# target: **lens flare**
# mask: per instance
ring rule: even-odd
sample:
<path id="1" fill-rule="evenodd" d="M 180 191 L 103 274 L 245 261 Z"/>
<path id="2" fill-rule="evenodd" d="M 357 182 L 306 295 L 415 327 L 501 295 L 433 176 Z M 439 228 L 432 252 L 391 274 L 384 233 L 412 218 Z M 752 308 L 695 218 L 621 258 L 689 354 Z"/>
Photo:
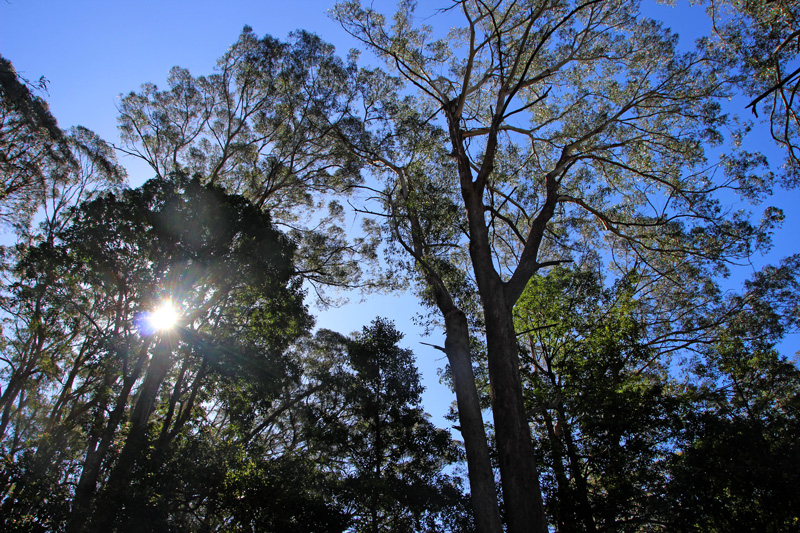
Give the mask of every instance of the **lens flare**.
<path id="1" fill-rule="evenodd" d="M 148 321 L 150 326 L 155 330 L 168 330 L 175 326 L 179 318 L 178 311 L 170 300 L 166 300 L 156 309 L 149 314 Z"/>

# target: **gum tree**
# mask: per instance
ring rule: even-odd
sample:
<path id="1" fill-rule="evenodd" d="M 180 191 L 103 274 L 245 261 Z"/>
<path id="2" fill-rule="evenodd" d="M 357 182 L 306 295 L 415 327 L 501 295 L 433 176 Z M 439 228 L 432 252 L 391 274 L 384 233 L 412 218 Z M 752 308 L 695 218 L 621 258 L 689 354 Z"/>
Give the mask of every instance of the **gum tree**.
<path id="1" fill-rule="evenodd" d="M 176 171 L 202 175 L 204 182 L 224 187 L 227 191 L 245 196 L 258 207 L 270 213 L 273 220 L 298 244 L 297 270 L 322 298 L 325 287 L 354 287 L 362 270 L 356 258 L 369 259 L 374 251 L 366 241 L 349 241 L 340 223 L 345 210 L 331 195 L 346 195 L 361 178 L 351 154 L 336 149 L 332 124 L 346 129 L 351 93 L 348 81 L 353 65 L 340 59 L 330 45 L 311 33 L 297 31 L 284 41 L 268 36 L 258 37 L 246 26 L 239 38 L 218 61 L 212 74 L 196 77 L 187 70 L 175 66 L 169 73 L 166 89 L 149 83 L 123 97 L 119 107 L 120 151 L 144 160 L 156 175 L 163 178 Z"/>
<path id="2" fill-rule="evenodd" d="M 724 271 L 726 261 L 747 256 L 767 241 L 764 234 L 781 214 L 768 209 L 760 226 L 752 226 L 746 213 L 727 213 L 715 196 L 720 189 L 742 189 L 754 198 L 764 191 L 764 183 L 750 177 L 758 168 L 758 158 L 732 153 L 712 173 L 705 149 L 723 142 L 719 129 L 726 124 L 718 103 L 728 92 L 723 67 L 707 54 L 677 52 L 675 36 L 639 13 L 637 1 L 464 1 L 452 3 L 439 15 L 461 23 L 446 34 L 416 22 L 413 2 L 402 2 L 390 23 L 374 10 L 353 2 L 338 3 L 333 16 L 397 74 L 391 83 L 379 72 L 362 72 L 364 134 L 357 136 L 342 132 L 345 144 L 384 177 L 384 188 L 375 188 L 383 203 L 384 228 L 410 259 L 409 268 L 419 273 L 425 296 L 442 314 L 450 343 L 457 328 L 449 317 L 470 312 L 469 286 L 475 286 L 481 309 L 474 322 L 486 341 L 493 416 L 508 531 L 546 531 L 539 480 L 522 393 L 518 344 L 511 311 L 533 275 L 585 253 L 604 250 L 623 271 L 635 263 L 640 271 L 675 283 Z M 472 474 L 490 467 L 481 458 L 470 464 L 471 491 L 490 494 L 489 479 Z M 489 506 L 475 513 L 481 531 L 499 531 L 495 508 Z M 467 450 L 483 447 L 480 432 L 464 432 Z M 458 368 L 450 356 L 452 374 L 468 369 L 469 358 Z M 460 412 L 467 407 L 461 394 L 455 379 Z M 416 98 L 399 96 L 397 91 L 416 91 Z M 464 327 L 457 338 L 469 340 Z"/>

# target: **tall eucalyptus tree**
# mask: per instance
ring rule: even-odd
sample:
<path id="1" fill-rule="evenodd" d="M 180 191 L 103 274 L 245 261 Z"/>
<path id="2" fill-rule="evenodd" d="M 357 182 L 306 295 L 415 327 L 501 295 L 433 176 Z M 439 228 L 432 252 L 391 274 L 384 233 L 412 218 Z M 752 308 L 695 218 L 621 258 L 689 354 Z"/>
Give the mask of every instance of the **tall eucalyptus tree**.
<path id="1" fill-rule="evenodd" d="M 757 177 L 759 158 L 731 154 L 719 167 L 705 155 L 707 147 L 720 145 L 726 120 L 719 103 L 730 90 L 723 63 L 709 53 L 679 53 L 673 33 L 640 14 L 638 1 L 462 1 L 451 3 L 440 15 L 450 24 L 458 16 L 462 23 L 446 33 L 416 22 L 413 2 L 402 2 L 390 23 L 373 9 L 352 1 L 338 4 L 333 16 L 397 74 L 392 88 L 383 73 L 362 72 L 364 134 L 341 133 L 347 146 L 386 177 L 381 193 L 388 232 L 418 270 L 428 298 L 443 315 L 449 343 L 458 327 L 451 319 L 471 304 L 469 286 L 475 286 L 482 314 L 475 323 L 485 331 L 492 404 L 505 513 L 509 531 L 546 531 L 537 467 L 522 394 L 518 348 L 512 310 L 532 276 L 589 251 L 605 250 L 623 271 L 633 264 L 645 275 L 678 282 L 725 270 L 726 261 L 746 257 L 768 241 L 767 232 L 782 216 L 777 210 L 767 210 L 761 224 L 751 225 L 747 213 L 724 210 L 715 193 L 723 189 L 742 189 L 757 197 L 767 189 Z M 489 468 L 481 458 L 470 464 L 472 491 L 490 495 L 489 477 L 474 474 Z M 493 504 L 475 512 L 481 531 L 500 530 Z M 464 433 L 467 449 L 482 447 L 480 431 Z M 397 90 L 417 90 L 416 97 L 398 98 Z M 457 393 L 460 411 L 470 405 Z M 460 368 L 468 375 L 469 359 Z"/>
<path id="2" fill-rule="evenodd" d="M 360 181 L 358 166 L 350 154 L 336 149 L 334 126 L 346 129 L 351 96 L 348 80 L 354 66 L 335 55 L 333 47 L 314 35 L 302 31 L 292 34 L 286 42 L 267 36 L 259 38 L 246 26 L 240 37 L 218 61 L 213 75 L 193 77 L 188 70 L 176 67 L 170 71 L 165 91 L 150 82 L 122 98 L 119 108 L 120 145 L 117 149 L 144 160 L 157 176 L 164 177 L 175 171 L 199 174 L 208 183 L 224 187 L 227 191 L 245 196 L 258 207 L 270 212 L 273 220 L 299 244 L 298 271 L 323 296 L 325 286 L 352 287 L 358 284 L 360 261 L 372 257 L 374 245 L 362 240 L 350 241 L 340 224 L 343 214 L 342 206 L 331 195 L 344 195 Z"/>

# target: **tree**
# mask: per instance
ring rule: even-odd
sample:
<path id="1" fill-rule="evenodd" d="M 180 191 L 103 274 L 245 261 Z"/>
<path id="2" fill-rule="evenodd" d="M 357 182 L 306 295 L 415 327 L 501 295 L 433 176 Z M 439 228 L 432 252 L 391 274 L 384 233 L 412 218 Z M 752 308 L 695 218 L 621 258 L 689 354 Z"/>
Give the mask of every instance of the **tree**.
<path id="1" fill-rule="evenodd" d="M 453 531 L 454 524 L 440 524 L 447 510 L 460 506 L 461 492 L 454 480 L 441 472 L 442 468 L 458 459 L 458 452 L 448 433 L 434 427 L 420 407 L 422 389 L 411 351 L 396 346 L 403 336 L 391 323 L 378 318 L 348 343 L 348 359 L 356 375 L 344 394 L 352 412 L 348 426 L 331 433 L 338 443 L 346 443 L 348 462 L 351 466 L 347 477 L 345 491 L 352 507 L 357 531 L 369 532 L 388 531 Z"/>
<path id="2" fill-rule="evenodd" d="M 410 98 L 401 99 L 396 93 L 399 87 L 397 81 L 376 70 L 361 73 L 359 82 L 366 109 L 372 110 L 365 118 L 365 124 L 376 122 L 386 129 L 377 137 L 363 136 L 358 144 L 345 141 L 353 152 L 381 169 L 386 168 L 398 179 L 398 187 L 393 188 L 400 201 L 385 199 L 389 214 L 383 237 L 390 250 L 408 252 L 420 266 L 420 276 L 425 282 L 418 290 L 423 301 L 440 312 L 445 323 L 446 339 L 443 349 L 448 359 L 451 379 L 456 394 L 459 424 L 464 441 L 470 479 L 472 504 L 479 529 L 483 531 L 500 531 L 501 525 L 487 436 L 483 421 L 481 400 L 475 386 L 470 334 L 477 326 L 469 321 L 476 316 L 474 285 L 458 268 L 466 259 L 462 251 L 451 243 L 458 240 L 464 230 L 446 171 L 453 169 L 447 160 L 435 160 L 434 171 L 420 176 L 421 164 L 434 161 L 424 154 L 436 153 L 436 144 L 442 140 L 442 132 L 426 123 L 424 115 L 409 107 Z M 393 274 L 398 278 L 405 268 L 413 272 L 413 267 L 394 255 L 389 257 L 395 267 Z M 410 187 L 410 181 L 424 179 L 421 187 Z M 407 153 L 405 164 L 387 157 L 397 158 Z M 384 122 L 388 116 L 395 120 L 391 125 Z M 381 231 L 380 226 L 374 226 L 372 231 Z"/>
<path id="3" fill-rule="evenodd" d="M 726 214 L 713 193 L 721 189 L 742 188 L 759 195 L 758 158 L 731 158 L 741 164 L 727 164 L 724 177 L 711 178 L 704 148 L 723 141 L 718 129 L 726 123 L 718 102 L 729 90 L 723 66 L 708 54 L 676 52 L 675 38 L 658 24 L 639 15 L 637 2 L 463 2 L 453 3 L 448 14 L 460 11 L 465 24 L 441 39 L 429 26 L 415 26 L 413 3 L 401 3 L 391 26 L 374 10 L 350 1 L 337 5 L 333 17 L 388 64 L 408 86 L 419 91 L 419 104 L 400 101 L 379 75 L 364 74 L 362 87 L 367 133 L 359 137 L 343 135 L 348 146 L 387 179 L 381 192 L 389 233 L 410 256 L 444 318 L 449 337 L 457 304 L 449 310 L 439 302 L 453 301 L 460 284 L 474 283 L 479 295 L 486 340 L 494 422 L 508 531 L 546 531 L 532 442 L 522 394 L 518 347 L 511 311 L 533 275 L 604 244 L 622 269 L 636 262 L 640 271 L 676 280 L 689 275 L 691 280 L 725 268 L 726 261 L 745 256 L 767 241 L 765 234 L 781 215 L 768 210 L 762 224 L 753 226 L 745 213 Z M 449 247 L 469 250 L 469 263 L 458 263 L 455 253 L 446 265 L 435 261 Z M 481 530 L 499 530 L 489 507 L 477 517 Z M 441 208 L 421 225 L 423 195 Z M 431 128 L 408 128 L 414 117 Z M 480 440 L 478 432 L 464 435 L 466 440 Z"/>
<path id="4" fill-rule="evenodd" d="M 2 220 L 6 223 L 16 220 L 20 215 L 30 217 L 31 211 L 37 207 L 47 187 L 46 180 L 47 172 L 60 165 L 73 168 L 77 166 L 69 148 L 67 137 L 58 126 L 45 101 L 32 93 L 33 86 L 19 76 L 10 61 L 0 56 L 0 155 L 0 199 L 3 205 Z M 45 79 L 39 81 L 39 87 L 44 87 Z"/>
<path id="5" fill-rule="evenodd" d="M 557 267 L 546 276 L 534 276 L 515 309 L 517 326 L 528 345 L 522 356 L 522 372 L 528 416 L 537 421 L 533 437 L 543 464 L 543 487 L 551 524 L 561 531 L 628 530 L 785 530 L 794 519 L 794 492 L 788 489 L 799 473 L 786 461 L 797 454 L 792 445 L 797 428 L 795 412 L 797 367 L 775 352 L 774 343 L 797 326 L 797 257 L 791 257 L 774 267 L 767 267 L 747 281 L 744 294 L 722 297 L 706 307 L 683 310 L 695 314 L 695 322 L 707 324 L 701 341 L 688 344 L 679 336 L 666 343 L 648 330 L 658 329 L 659 317 L 641 297 L 647 294 L 635 272 L 605 288 L 598 273 L 587 263 L 576 269 Z M 670 350 L 691 361 L 678 376 Z"/>
<path id="6" fill-rule="evenodd" d="M 15 230 L 17 242 L 16 248 L 3 248 L 3 296 L 0 304 L 3 314 L 3 337 L 0 346 L 0 380 L 4 386 L 0 398 L 0 439 L 5 473 L 18 481 L 12 499 L 22 494 L 35 510 L 43 527 L 53 527 L 69 513 L 67 484 L 73 471 L 75 457 L 69 450 L 76 440 L 75 421 L 84 412 L 75 404 L 69 410 L 70 393 L 81 394 L 81 390 L 71 391 L 91 342 L 81 345 L 82 329 L 57 295 L 64 285 L 57 275 L 59 259 L 50 254 L 52 265 L 21 282 L 13 266 L 32 249 L 41 252 L 40 246 L 52 247 L 61 231 L 70 224 L 74 207 L 104 192 L 118 189 L 126 174 L 118 164 L 110 146 L 92 132 L 82 127 L 62 131 L 49 111 L 46 102 L 35 94 L 36 89 L 44 89 L 44 78 L 36 86 L 19 77 L 10 62 L 0 57 L 0 144 L 2 148 L 0 167 L 4 191 L 0 200 L 0 220 Z M 65 354 L 73 348 L 82 354 L 73 361 Z M 35 228 L 30 225 L 35 214 L 40 221 Z M 34 449 L 30 445 L 34 439 L 38 441 Z M 66 427 L 58 427 L 63 420 Z"/>
<path id="7" fill-rule="evenodd" d="M 739 342 L 728 341 L 721 358 L 705 367 L 701 374 L 704 379 L 697 393 L 697 406 L 684 421 L 686 428 L 680 443 L 682 450 L 674 459 L 670 473 L 671 480 L 667 497 L 674 507 L 671 511 L 671 531 L 796 531 L 798 520 L 798 499 L 793 488 L 800 480 L 797 463 L 800 453 L 797 444 L 800 428 L 798 421 L 798 367 L 773 350 L 753 353 L 742 350 Z"/>
<path id="8" fill-rule="evenodd" d="M 287 232 L 298 245 L 297 271 L 312 285 L 324 302 L 324 287 L 355 287 L 358 283 L 360 263 L 373 257 L 376 244 L 358 239 L 350 243 L 340 225 L 344 209 L 331 195 L 344 195 L 360 182 L 358 167 L 349 152 L 337 150 L 332 123 L 347 130 L 351 127 L 347 120 L 350 103 L 349 72 L 355 68 L 352 62 L 346 63 L 335 55 L 333 47 L 314 35 L 302 31 L 291 35 L 285 43 L 269 36 L 259 38 L 246 26 L 239 38 L 218 61 L 214 74 L 196 77 L 177 66 L 170 71 L 165 91 L 150 83 L 121 98 L 119 119 L 122 143 L 119 149 L 148 163 L 157 176 L 166 177 L 172 172 L 198 173 L 205 182 L 223 187 L 229 192 L 243 195 L 258 207 L 271 212 L 272 220 Z"/>
<path id="9" fill-rule="evenodd" d="M 599 274 L 584 265 L 581 269 L 556 268 L 546 276 L 534 276 L 514 309 L 517 326 L 527 346 L 522 355 L 522 379 L 529 416 L 535 423 L 534 441 L 544 469 L 544 494 L 550 521 L 561 531 L 640 531 L 647 528 L 659 528 L 668 518 L 664 505 L 668 475 L 667 464 L 674 451 L 683 416 L 694 407 L 684 385 L 669 376 L 669 360 L 657 352 L 660 345 L 647 343 L 653 316 L 647 316 L 647 306 L 637 301 L 638 282 L 634 273 L 606 289 Z"/>
<path id="10" fill-rule="evenodd" d="M 18 232 L 28 232 L 30 221 L 40 208 L 46 208 L 46 220 L 54 224 L 68 205 L 76 205 L 98 190 L 110 189 L 124 181 L 126 175 L 109 146 L 91 131 L 78 126 L 66 132 L 60 129 L 45 100 L 34 93 L 47 87 L 44 77 L 36 84 L 32 84 L 18 75 L 10 61 L 0 56 L 0 223 L 11 225 Z"/>
<path id="11" fill-rule="evenodd" d="M 298 366 L 297 379 L 287 385 L 276 398 L 242 406 L 247 412 L 235 421 L 235 433 L 246 436 L 238 440 L 243 466 L 230 465 L 219 499 L 219 515 L 230 517 L 228 523 L 248 531 L 469 531 L 469 514 L 465 508 L 459 479 L 442 471 L 461 457 L 449 434 L 434 427 L 419 407 L 421 389 L 411 353 L 396 346 L 401 336 L 388 321 L 378 319 L 352 339 L 322 328 L 292 348 L 292 361 Z"/>
<path id="12" fill-rule="evenodd" d="M 798 297 L 800 257 L 795 255 L 782 261 L 780 265 L 766 267 L 747 281 L 744 294 L 731 297 L 729 304 L 741 311 L 719 328 L 716 341 L 705 346 L 691 366 L 696 382 L 693 393 L 695 406 L 683 419 L 684 429 L 677 444 L 681 449 L 670 465 L 668 501 L 673 502 L 671 531 L 781 531 L 796 530 L 798 523 L 798 496 L 793 488 L 800 479 L 798 438 L 800 434 L 800 395 L 798 389 L 800 374 L 796 364 L 780 354 L 776 346 L 786 333 L 797 330 L 800 320 L 800 304 Z"/>
<path id="13" fill-rule="evenodd" d="M 351 519 L 341 504 L 336 501 L 332 493 L 336 483 L 311 460 L 287 454 L 277 458 L 255 458 L 244 467 L 230 468 L 224 473 L 225 481 L 219 497 L 221 510 L 227 511 L 228 515 L 224 530 L 254 532 L 295 532 L 340 533 L 347 530 Z"/>
<path id="14" fill-rule="evenodd" d="M 782 0 L 765 2 L 753 1 L 708 0 L 700 3 L 706 6 L 713 26 L 713 33 L 703 42 L 706 47 L 721 55 L 739 76 L 737 83 L 751 100 L 747 106 L 757 118 L 760 112 L 768 121 L 772 139 L 785 150 L 786 158 L 782 177 L 786 182 L 796 184 L 800 174 L 800 125 L 798 92 L 800 88 L 800 67 L 797 63 L 800 39 L 800 9 L 796 3 Z"/>
<path id="15" fill-rule="evenodd" d="M 12 444 L 5 449 L 8 461 L 34 452 L 37 464 L 49 464 L 62 449 L 41 444 L 62 441 L 65 435 L 76 435 L 76 441 L 67 443 L 67 464 L 55 462 L 54 469 L 64 468 L 75 484 L 69 530 L 125 524 L 150 497 L 146 490 L 135 490 L 149 469 L 159 470 L 149 454 L 164 455 L 189 426 L 209 424 L 212 413 L 200 404 L 238 392 L 265 399 L 276 394 L 291 376 L 284 350 L 311 325 L 293 269 L 291 242 L 271 226 L 269 217 L 242 198 L 176 174 L 171 180 L 152 180 L 139 189 L 99 198 L 78 208 L 74 221 L 58 234 L 56 242 L 44 242 L 25 251 L 17 267 L 16 303 L 21 309 L 40 293 L 44 295 L 30 312 L 48 319 L 34 318 L 29 331 L 19 330 L 15 345 L 38 347 L 38 370 L 22 377 L 28 399 L 17 408 Z M 161 298 L 170 298 L 182 311 L 181 326 L 173 333 L 147 331 L 141 319 Z M 3 503 L 9 524 L 19 524 L 31 511 L 25 483 L 18 479 Z M 35 410 L 29 398 L 40 398 L 45 412 Z M 26 368 L 12 360 L 12 369 Z"/>

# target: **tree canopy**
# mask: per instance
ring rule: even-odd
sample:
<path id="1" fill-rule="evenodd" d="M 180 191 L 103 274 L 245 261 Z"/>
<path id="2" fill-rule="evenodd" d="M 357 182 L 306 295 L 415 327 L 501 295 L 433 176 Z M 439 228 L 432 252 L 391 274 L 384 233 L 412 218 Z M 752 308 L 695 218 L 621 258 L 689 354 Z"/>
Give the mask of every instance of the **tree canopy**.
<path id="1" fill-rule="evenodd" d="M 767 250 L 784 214 L 768 204 L 774 188 L 797 185 L 797 9 L 785 2 L 706 1 L 714 31 L 689 48 L 634 0 L 459 0 L 422 20 L 414 2 L 400 2 L 392 19 L 353 0 L 335 4 L 330 16 L 386 67 L 367 66 L 356 50 L 344 59 L 319 37 L 300 30 L 281 40 L 245 29 L 206 76 L 175 66 L 162 89 L 149 82 L 119 99 L 120 141 L 113 146 L 83 127 L 61 130 L 42 96 L 45 82 L 31 83 L 0 57 L 0 221 L 14 229 L 15 245 L 3 248 L 0 294 L 0 522 L 8 531 L 481 531 L 786 531 L 798 526 L 798 366 L 781 352 L 781 341 L 800 326 L 800 259 L 795 254 L 753 272 L 740 290 L 724 280 Z M 420 376 L 391 318 L 379 318 L 350 336 L 315 326 L 310 301 L 331 306 L 339 289 L 366 290 L 410 288 L 429 312 L 419 320 L 445 332 L 443 379 L 454 389 L 453 435 L 433 425 L 422 406 Z M 137 187 L 126 186 L 115 152 L 146 162 L 155 177 Z M 759 127 L 767 128 L 785 160 L 777 166 L 750 141 Z M 764 125 L 740 119 L 750 109 L 766 119 Z M 351 215 L 364 221 L 361 231 L 344 222 Z"/>
<path id="2" fill-rule="evenodd" d="M 340 2 L 333 13 L 342 26 L 386 63 L 397 78 L 365 72 L 360 89 L 366 105 L 361 116 L 367 134 L 347 139 L 349 146 L 385 178 L 382 194 L 387 236 L 409 255 L 432 304 L 440 311 L 449 334 L 463 338 L 467 331 L 451 322 L 462 293 L 479 297 L 506 520 L 510 531 L 546 531 L 534 451 L 525 412 L 518 347 L 512 311 L 533 275 L 548 268 L 584 257 L 611 255 L 613 268 L 624 273 L 634 268 L 662 290 L 681 292 L 685 283 L 725 272 L 728 262 L 744 259 L 768 245 L 769 230 L 783 217 L 779 211 L 767 208 L 760 222 L 753 223 L 747 213 L 723 210 L 718 192 L 732 189 L 756 200 L 769 191 L 769 179 L 758 173 L 763 160 L 728 143 L 719 162 L 709 162 L 710 147 L 723 146 L 727 120 L 719 103 L 733 91 L 736 80 L 725 61 L 705 50 L 681 52 L 671 32 L 639 12 L 638 2 L 462 2 L 448 9 L 462 21 L 444 36 L 416 19 L 414 3 L 402 3 L 390 22 L 381 14 L 356 2 Z M 496 511 L 487 507 L 477 518 L 482 530 L 499 531 Z M 452 342 L 450 366 L 469 366 L 469 357 L 456 357 Z M 473 418 L 480 419 L 474 402 L 464 390 L 459 407 L 472 405 Z M 464 440 L 483 441 L 481 431 L 473 427 Z M 401 87 L 416 91 L 417 98 L 399 97 Z M 488 484 L 490 479 L 476 476 L 471 485 Z M 485 453 L 475 458 L 486 463 Z"/>

